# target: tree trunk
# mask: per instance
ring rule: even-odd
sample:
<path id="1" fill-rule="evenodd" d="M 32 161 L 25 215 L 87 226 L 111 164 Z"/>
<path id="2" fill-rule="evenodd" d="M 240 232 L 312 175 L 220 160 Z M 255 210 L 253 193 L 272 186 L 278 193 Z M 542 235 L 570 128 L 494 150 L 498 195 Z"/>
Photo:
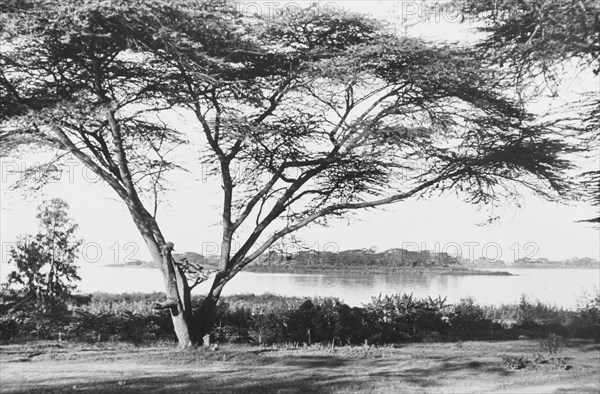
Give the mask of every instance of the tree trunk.
<path id="1" fill-rule="evenodd" d="M 176 266 L 171 253 L 173 247 L 173 243 L 168 243 L 162 246 L 163 274 L 168 300 L 173 302 L 173 306 L 169 307 L 176 335 L 181 348 L 188 348 L 198 343 L 192 324 L 191 297 L 190 290 L 185 277 L 180 268 Z"/>
<path id="2" fill-rule="evenodd" d="M 203 338 L 205 335 L 210 333 L 214 325 L 216 317 L 216 308 L 218 297 L 216 298 L 208 294 L 206 298 L 203 301 L 198 312 L 197 317 L 197 330 L 199 337 Z"/>
<path id="3" fill-rule="evenodd" d="M 184 346 L 187 347 L 194 345 L 199 344 L 201 336 L 199 336 L 194 323 L 192 311 L 191 294 L 191 290 L 182 269 L 179 267 L 174 265 L 177 282 L 177 287 L 180 297 L 180 302 L 181 308 L 179 311 L 181 316 L 181 320 L 185 323 L 185 330 L 180 330 L 182 337 L 186 334 L 190 341 L 190 345 Z M 171 257 L 172 264 L 174 262 L 172 255 Z M 178 331 L 176 328 L 176 333 L 179 337 Z M 174 325 L 175 327 L 175 319 L 173 319 Z M 181 339 L 180 344 L 181 346 Z"/>
<path id="4" fill-rule="evenodd" d="M 96 174 L 106 181 L 126 204 L 132 218 L 144 240 L 155 264 L 162 272 L 166 290 L 167 302 L 162 304 L 156 304 L 161 308 L 166 308 L 170 309 L 175 332 L 181 347 L 186 348 L 196 343 L 194 331 L 191 327 L 192 320 L 191 315 L 190 289 L 187 285 L 184 273 L 177 267 L 171 255 L 173 244 L 166 242 L 154 217 L 145 208 L 139 197 L 128 166 L 127 157 L 123 144 L 120 125 L 115 117 L 115 109 L 111 108 L 110 101 L 104 94 L 104 92 L 100 92 L 99 97 L 106 111 L 106 117 L 112 133 L 118 170 L 118 174 L 113 173 L 114 168 L 110 168 L 108 172 L 78 148 L 69 138 L 61 128 L 52 123 L 52 129 L 63 147 L 67 149 L 76 157 Z"/>
<path id="5" fill-rule="evenodd" d="M 181 348 L 188 348 L 198 343 L 196 332 L 192 326 L 192 317 L 190 289 L 184 273 L 176 264 L 172 256 L 173 243 L 166 242 L 155 219 L 145 210 L 139 201 L 127 204 L 131 215 L 151 254 L 154 263 L 162 272 L 167 300 L 163 303 L 158 303 L 153 306 L 158 309 L 169 309 L 170 311 L 175 333 Z"/>
<path id="6" fill-rule="evenodd" d="M 203 301 L 198 312 L 197 325 L 197 331 L 200 339 L 207 334 L 209 334 L 214 325 L 216 317 L 216 307 L 221 294 L 222 289 L 229 279 L 226 277 L 229 271 L 220 271 L 216 276 L 213 282 L 213 284 L 207 296 Z"/>
<path id="7" fill-rule="evenodd" d="M 175 333 L 181 348 L 188 348 L 198 343 L 197 336 L 193 327 L 190 290 L 185 276 L 179 267 L 177 267 L 171 254 L 173 247 L 173 243 L 167 243 L 160 247 L 152 237 L 144 236 L 145 240 L 155 263 L 161 270 L 163 276 L 167 298 L 167 302 L 155 304 L 155 308 L 160 309 L 169 309 L 170 311 Z"/>

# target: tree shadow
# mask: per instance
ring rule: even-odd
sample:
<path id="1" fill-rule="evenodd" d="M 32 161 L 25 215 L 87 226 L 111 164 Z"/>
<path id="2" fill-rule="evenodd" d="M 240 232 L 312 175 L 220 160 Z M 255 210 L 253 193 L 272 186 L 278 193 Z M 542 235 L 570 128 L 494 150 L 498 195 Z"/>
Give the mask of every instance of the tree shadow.
<path id="1" fill-rule="evenodd" d="M 594 342 L 590 340 L 568 339 L 565 349 L 572 348 L 585 352 L 600 352 L 600 342 Z"/>
<path id="2" fill-rule="evenodd" d="M 288 356 L 286 357 L 278 358 L 277 362 L 285 365 L 303 368 L 337 368 L 342 367 L 354 362 L 354 360 L 331 356 Z"/>
<path id="3" fill-rule="evenodd" d="M 137 378 L 122 380 L 109 380 L 82 384 L 58 386 L 39 386 L 32 390 L 26 390 L 4 391 L 8 393 L 24 392 L 35 393 L 62 393 L 66 392 L 105 393 L 228 393 L 236 392 L 249 393 L 323 393 L 337 392 L 351 389 L 361 391 L 357 382 L 339 380 L 350 377 L 346 375 L 338 375 L 330 377 L 318 376 L 288 377 L 284 378 L 277 376 L 271 377 L 267 375 L 260 379 L 252 379 L 240 377 L 220 379 L 221 371 L 211 375 L 193 376 L 189 374 L 183 374 L 167 376 Z"/>
<path id="4" fill-rule="evenodd" d="M 168 352 L 153 355 L 145 360 L 153 363 L 158 356 L 169 369 L 160 370 L 154 375 L 136 376 L 117 378 L 115 374 L 85 382 L 75 380 L 67 381 L 59 385 L 47 384 L 37 386 L 31 390 L 23 389 L 4 392 L 32 392 L 36 393 L 73 392 L 158 393 L 162 392 L 185 393 L 228 393 L 233 392 L 254 393 L 324 393 L 345 391 L 360 392 L 369 392 L 375 387 L 388 383 L 394 387 L 409 386 L 441 390 L 448 381 L 480 375 L 503 377 L 513 375 L 502 362 L 500 357 L 487 357 L 475 359 L 459 352 L 447 354 L 425 354 L 400 358 L 372 357 L 360 358 L 341 355 L 290 354 L 272 356 L 262 349 L 243 352 L 228 350 L 220 352 L 202 351 L 178 354 L 178 359 Z"/>
<path id="5" fill-rule="evenodd" d="M 454 356 L 449 356 L 445 357 L 439 357 L 440 360 L 446 360 L 430 367 L 424 368 L 417 367 L 407 368 L 397 371 L 393 371 L 394 362 L 381 360 L 375 362 L 368 367 L 376 372 L 369 373 L 369 376 L 389 378 L 399 378 L 406 381 L 423 387 L 440 386 L 439 382 L 445 378 L 459 378 L 471 374 L 495 374 L 499 376 L 509 376 L 513 373 L 508 370 L 499 362 L 463 361 L 448 361 L 459 358 Z"/>

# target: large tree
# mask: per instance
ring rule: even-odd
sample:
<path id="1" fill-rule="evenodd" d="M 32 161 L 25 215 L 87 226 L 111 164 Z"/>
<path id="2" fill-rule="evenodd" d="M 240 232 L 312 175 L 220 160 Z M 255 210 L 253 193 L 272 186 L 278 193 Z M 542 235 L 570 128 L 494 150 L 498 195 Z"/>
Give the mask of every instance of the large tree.
<path id="1" fill-rule="evenodd" d="M 169 72 L 159 63 L 137 51 L 129 18 L 137 19 L 143 35 L 144 18 L 152 18 L 152 8 L 113 2 L 94 4 L 78 1 L 60 3 L 8 1 L 2 3 L 6 23 L 2 27 L 2 51 L 0 55 L 0 122 L 3 154 L 36 147 L 59 150 L 54 160 L 28 169 L 24 181 L 32 180 L 38 184 L 48 178 L 40 177 L 38 173 L 53 170 L 67 154 L 79 160 L 108 184 L 125 203 L 157 266 L 162 271 L 175 330 L 181 346 L 188 346 L 196 340 L 191 326 L 191 305 L 185 267 L 178 266 L 171 256 L 172 244 L 167 242 L 156 220 L 158 202 L 162 192 L 164 176 L 176 165 L 167 159 L 170 151 L 185 141 L 160 118 L 161 111 L 170 107 L 162 91 L 169 92 Z"/>
<path id="2" fill-rule="evenodd" d="M 102 177 L 124 201 L 164 276 L 168 299 L 162 306 L 171 308 L 179 341 L 186 347 L 210 329 L 210 319 L 223 288 L 236 274 L 279 241 L 306 226 L 360 210 L 452 190 L 473 203 L 489 204 L 518 196 L 522 185 L 549 199 L 568 199 L 571 186 L 565 174 L 572 166 L 562 155 L 575 149 L 561 141 L 553 124 L 541 124 L 519 104 L 505 97 L 502 80 L 468 48 L 441 46 L 421 40 L 391 36 L 374 21 L 353 14 L 326 14 L 313 7 L 267 20 L 240 14 L 230 5 L 219 2 L 130 2 L 108 1 L 95 4 L 73 1 L 63 7 L 34 2 L 29 12 L 21 6 L 10 16 L 14 23 L 4 30 L 10 44 L 0 57 L 3 116 L 0 132 L 12 148 L 35 142 L 66 150 Z M 143 197 L 154 189 L 142 183 L 149 178 L 155 186 L 174 164 L 165 159 L 166 152 L 195 131 L 205 136 L 199 159 L 219 177 L 223 191 L 220 266 L 198 315 L 199 326 L 191 328 L 190 286 L 185 274 L 194 271 L 175 262 L 171 255 L 172 244 L 167 241 Z M 157 112 L 174 108 L 198 123 L 197 129 L 179 130 L 158 121 Z M 241 245 L 233 251 L 234 236 Z M 146 152 L 155 152 L 152 161 Z"/>

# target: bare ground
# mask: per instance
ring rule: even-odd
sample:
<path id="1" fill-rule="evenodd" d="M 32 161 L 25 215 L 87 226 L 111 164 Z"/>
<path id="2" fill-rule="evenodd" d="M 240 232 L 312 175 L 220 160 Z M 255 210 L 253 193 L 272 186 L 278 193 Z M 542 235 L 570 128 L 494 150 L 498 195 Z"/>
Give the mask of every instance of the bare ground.
<path id="1" fill-rule="evenodd" d="M 61 342 L 39 342 L 20 345 L 0 345 L 0 392 L 100 392 L 133 393 L 184 392 L 205 393 L 233 392 L 254 393 L 363 393 L 367 392 L 388 393 L 600 393 L 600 344 L 588 342 L 570 342 L 559 355 L 567 358 L 571 369 L 563 370 L 549 363 L 514 371 L 507 368 L 505 357 L 531 356 L 539 350 L 537 341 L 524 340 L 507 342 L 479 342 L 424 344 L 410 344 L 395 348 L 342 347 L 333 349 L 317 346 L 306 348 L 273 348 L 232 345 L 221 346 L 217 351 L 203 348 L 181 351 L 170 345 L 143 347 L 117 343 L 86 345 Z"/>

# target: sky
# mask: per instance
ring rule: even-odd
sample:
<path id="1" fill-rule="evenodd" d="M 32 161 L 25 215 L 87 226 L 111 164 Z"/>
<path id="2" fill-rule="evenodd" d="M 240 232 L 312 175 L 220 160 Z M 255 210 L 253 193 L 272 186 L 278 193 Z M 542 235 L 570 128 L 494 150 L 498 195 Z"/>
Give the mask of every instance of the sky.
<path id="1" fill-rule="evenodd" d="M 354 215 L 350 218 L 331 222 L 329 227 L 312 226 L 298 233 L 304 245 L 314 249 L 331 251 L 362 248 L 372 248 L 381 251 L 391 248 L 444 251 L 467 258 L 485 257 L 509 262 L 522 257 L 542 257 L 559 260 L 575 257 L 591 257 L 600 259 L 599 231 L 593 225 L 576 221 L 596 215 L 594 208 L 582 203 L 559 204 L 542 201 L 525 192 L 521 208 L 510 205 L 491 211 L 489 207 L 472 206 L 451 195 L 419 201 L 409 201 Z M 73 160 L 60 181 L 53 182 L 42 191 L 26 195 L 9 187 L 19 175 L 14 173 L 15 168 L 25 168 L 38 160 L 35 156 L 16 159 L 1 159 L 0 164 L 0 223 L 1 263 L 7 263 L 7 252 L 19 234 L 36 232 L 35 208 L 44 198 L 63 197 L 71 206 L 70 212 L 79 225 L 79 234 L 84 240 L 81 263 L 116 263 L 134 259 L 148 260 L 149 255 L 123 204 L 110 189 L 99 182 L 81 165 Z M 193 251 L 206 254 L 215 253 L 220 239 L 219 215 L 220 188 L 217 183 L 205 180 L 201 174 L 179 174 L 174 179 L 167 203 L 160 208 L 158 218 L 167 239 L 175 243 L 176 252 Z M 400 34 L 407 34 L 435 40 L 457 41 L 474 38 L 470 25 L 458 23 L 458 16 L 449 12 L 425 15 L 419 7 L 422 2 L 374 1 L 345 1 L 341 2 L 321 2 L 321 7 L 343 7 L 358 12 L 364 12 L 393 21 L 408 15 L 415 21 L 407 28 L 394 24 L 390 25 Z M 567 79 L 560 96 L 567 101 L 579 92 L 598 87 L 598 80 L 575 77 Z M 294 2 L 246 2 L 239 5 L 249 12 L 248 3 L 266 13 L 276 7 L 294 7 Z M 559 105 L 560 101 L 540 100 L 533 110 L 543 112 Z M 502 218 L 490 225 L 482 226 L 491 213 Z M 598 160 L 585 162 L 591 168 L 598 167 Z"/>

